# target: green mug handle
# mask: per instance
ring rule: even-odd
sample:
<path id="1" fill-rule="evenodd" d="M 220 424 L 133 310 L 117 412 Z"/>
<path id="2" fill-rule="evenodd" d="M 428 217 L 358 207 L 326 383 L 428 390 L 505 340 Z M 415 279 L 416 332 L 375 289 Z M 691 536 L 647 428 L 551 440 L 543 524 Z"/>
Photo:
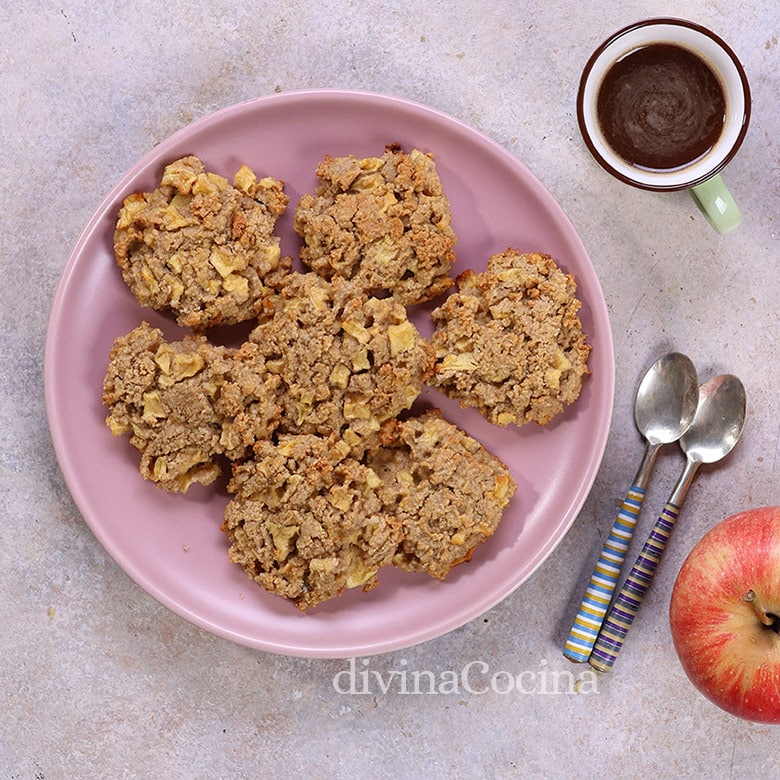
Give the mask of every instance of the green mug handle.
<path id="1" fill-rule="evenodd" d="M 743 220 L 740 210 L 719 174 L 716 175 L 702 183 L 692 187 L 689 191 L 694 201 L 712 227 L 721 234 L 727 233 L 739 226 Z"/>

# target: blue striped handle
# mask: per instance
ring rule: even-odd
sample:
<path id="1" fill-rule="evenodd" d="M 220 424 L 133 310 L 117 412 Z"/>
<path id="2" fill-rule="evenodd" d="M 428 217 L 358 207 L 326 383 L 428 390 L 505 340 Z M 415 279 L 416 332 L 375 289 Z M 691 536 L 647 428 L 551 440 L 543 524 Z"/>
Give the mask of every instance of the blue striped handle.
<path id="1" fill-rule="evenodd" d="M 615 662 L 646 594 L 651 584 L 679 513 L 680 506 L 670 501 L 664 507 L 616 599 L 614 604 L 605 620 L 589 660 L 591 666 L 599 671 L 605 672 L 610 670 Z"/>
<path id="2" fill-rule="evenodd" d="M 567 658 L 575 662 L 585 662 L 589 659 L 614 593 L 644 500 L 645 490 L 634 483 L 623 502 L 591 576 L 566 642 L 563 653 Z"/>

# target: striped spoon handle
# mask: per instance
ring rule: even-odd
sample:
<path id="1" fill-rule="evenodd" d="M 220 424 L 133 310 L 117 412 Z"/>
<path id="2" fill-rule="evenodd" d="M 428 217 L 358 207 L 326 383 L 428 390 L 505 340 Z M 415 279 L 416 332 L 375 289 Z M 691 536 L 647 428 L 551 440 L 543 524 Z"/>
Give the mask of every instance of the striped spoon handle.
<path id="1" fill-rule="evenodd" d="M 607 672 L 612 668 L 654 577 L 686 495 L 696 473 L 701 463 L 689 459 L 682 474 L 663 509 L 605 620 L 589 660 L 590 665 L 598 671 Z"/>
<path id="2" fill-rule="evenodd" d="M 588 660 L 615 591 L 643 502 L 646 489 L 633 484 L 621 506 L 608 537 L 604 544 L 575 617 L 564 647 L 563 655 L 573 662 L 584 662 Z"/>
<path id="3" fill-rule="evenodd" d="M 643 503 L 647 485 L 661 445 L 647 442 L 644 457 L 626 497 L 621 506 L 608 537 L 604 544 L 575 617 L 564 647 L 563 656 L 574 662 L 587 662 L 614 594 Z"/>
<path id="4" fill-rule="evenodd" d="M 663 509 L 605 620 L 590 658 L 590 664 L 599 671 L 609 671 L 614 663 L 624 643 L 628 633 L 654 577 L 680 509 L 677 505 L 668 502 Z"/>

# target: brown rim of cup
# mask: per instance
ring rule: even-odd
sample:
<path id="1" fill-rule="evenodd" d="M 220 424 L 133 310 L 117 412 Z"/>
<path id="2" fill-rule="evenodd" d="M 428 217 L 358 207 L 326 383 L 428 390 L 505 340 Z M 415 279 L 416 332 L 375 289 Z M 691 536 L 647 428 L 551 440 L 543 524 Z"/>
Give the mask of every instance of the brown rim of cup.
<path id="1" fill-rule="evenodd" d="M 720 36 L 705 27 L 683 19 L 667 17 L 659 17 L 645 20 L 629 25 L 612 34 L 596 48 L 589 58 L 582 72 L 577 95 L 577 117 L 581 135 L 592 156 L 608 173 L 627 184 L 642 189 L 654 191 L 676 191 L 688 189 L 705 181 L 717 174 L 731 161 L 743 142 L 748 126 L 751 113 L 751 96 L 749 84 L 743 67 L 733 50 Z M 598 151 L 592 141 L 585 125 L 583 102 L 585 85 L 596 60 L 604 50 L 620 37 L 636 29 L 661 24 L 690 28 L 710 38 L 727 54 L 734 64 L 739 76 L 744 93 L 745 105 L 740 131 L 734 143 L 723 161 L 710 171 L 693 181 L 680 185 L 654 185 L 638 182 L 615 169 Z"/>

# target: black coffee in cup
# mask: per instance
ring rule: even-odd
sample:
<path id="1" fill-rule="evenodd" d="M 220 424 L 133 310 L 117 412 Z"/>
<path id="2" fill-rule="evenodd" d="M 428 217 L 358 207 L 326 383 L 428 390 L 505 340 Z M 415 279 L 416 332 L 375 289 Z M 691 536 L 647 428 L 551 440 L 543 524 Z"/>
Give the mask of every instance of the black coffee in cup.
<path id="1" fill-rule="evenodd" d="M 665 42 L 647 44 L 634 49 L 621 57 L 607 70 L 598 88 L 596 110 L 601 133 L 614 152 L 632 166 L 654 171 L 667 171 L 682 168 L 705 156 L 717 142 L 723 130 L 726 117 L 726 100 L 724 88 L 715 72 L 699 55 L 684 46 Z"/>

